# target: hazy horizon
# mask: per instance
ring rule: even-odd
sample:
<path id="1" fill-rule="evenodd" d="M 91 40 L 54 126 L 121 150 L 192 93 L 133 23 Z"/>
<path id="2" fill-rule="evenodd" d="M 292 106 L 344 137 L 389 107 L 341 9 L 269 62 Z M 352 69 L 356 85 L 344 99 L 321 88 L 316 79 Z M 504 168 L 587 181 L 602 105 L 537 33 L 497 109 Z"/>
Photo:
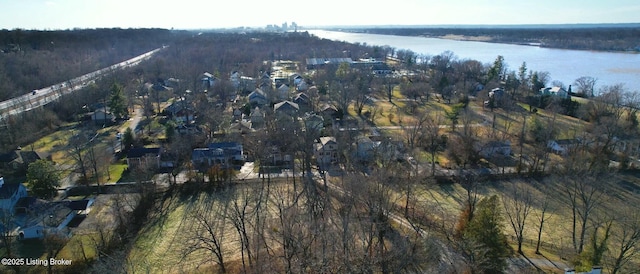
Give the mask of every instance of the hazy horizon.
<path id="1" fill-rule="evenodd" d="M 154 28 L 177 29 L 215 29 L 226 28 L 280 26 L 286 22 L 290 26 L 293 22 L 302 27 L 425 26 L 494 26 L 529 25 L 619 24 L 640 23 L 637 15 L 640 11 L 640 3 L 634 0 L 588 1 L 571 0 L 565 1 L 541 0 L 534 3 L 503 0 L 457 0 L 444 3 L 437 1 L 402 0 L 381 4 L 359 1 L 326 0 L 320 5 L 311 5 L 302 2 L 287 0 L 276 2 L 248 0 L 239 5 L 223 4 L 197 0 L 187 0 L 166 4 L 148 0 L 136 1 L 114 0 L 108 1 L 58 0 L 42 0 L 20 1 L 0 0 L 2 7 L 0 11 L 0 29 L 27 29 L 50 30 L 105 28 Z"/>

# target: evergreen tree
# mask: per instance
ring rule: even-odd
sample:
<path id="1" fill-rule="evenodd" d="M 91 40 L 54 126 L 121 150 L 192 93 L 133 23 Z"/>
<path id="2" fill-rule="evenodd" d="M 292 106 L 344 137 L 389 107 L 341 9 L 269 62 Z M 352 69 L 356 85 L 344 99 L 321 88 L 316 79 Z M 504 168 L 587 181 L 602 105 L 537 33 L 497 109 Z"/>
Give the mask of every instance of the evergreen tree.
<path id="1" fill-rule="evenodd" d="M 123 150 L 126 151 L 133 145 L 135 141 L 135 137 L 133 131 L 128 127 L 123 134 L 121 142 L 122 142 Z"/>
<path id="2" fill-rule="evenodd" d="M 111 88 L 111 92 L 108 104 L 110 110 L 114 116 L 118 119 L 124 118 L 128 114 L 127 105 L 124 94 L 123 95 L 123 90 L 122 86 L 117 83 L 114 83 Z"/>
<path id="3" fill-rule="evenodd" d="M 465 228 L 463 237 L 470 241 L 478 244 L 478 248 L 486 250 L 481 254 L 485 257 L 481 262 L 480 268 L 484 273 L 502 273 L 506 267 L 506 260 L 510 252 L 506 237 L 503 231 L 503 217 L 501 213 L 499 201 L 497 195 L 490 196 L 492 197 L 482 199 L 478 204 L 472 219 Z"/>

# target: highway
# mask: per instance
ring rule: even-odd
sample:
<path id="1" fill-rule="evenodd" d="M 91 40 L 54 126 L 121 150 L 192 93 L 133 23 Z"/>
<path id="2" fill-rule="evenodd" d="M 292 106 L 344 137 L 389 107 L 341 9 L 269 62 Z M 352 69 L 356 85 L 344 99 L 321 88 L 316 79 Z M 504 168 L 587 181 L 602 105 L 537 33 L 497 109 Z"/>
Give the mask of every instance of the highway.
<path id="1" fill-rule="evenodd" d="M 135 57 L 96 71 L 88 73 L 78 77 L 47 87 L 42 88 L 6 101 L 0 102 L 0 119 L 34 109 L 48 104 L 55 101 L 64 95 L 72 93 L 81 89 L 93 82 L 99 78 L 108 75 L 117 70 L 135 66 L 141 62 L 150 58 L 156 53 L 167 46 L 164 46 Z"/>

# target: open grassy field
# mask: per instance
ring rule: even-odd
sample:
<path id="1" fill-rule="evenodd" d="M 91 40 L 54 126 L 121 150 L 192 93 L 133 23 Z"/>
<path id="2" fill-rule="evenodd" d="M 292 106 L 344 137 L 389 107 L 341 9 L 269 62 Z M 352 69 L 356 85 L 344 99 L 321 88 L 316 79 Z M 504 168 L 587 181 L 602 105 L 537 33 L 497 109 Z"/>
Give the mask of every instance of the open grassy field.
<path id="1" fill-rule="evenodd" d="M 220 193 L 203 191 L 199 191 L 191 195 L 185 195 L 175 194 L 164 200 L 159 209 L 150 217 L 150 221 L 143 227 L 135 239 L 127 259 L 131 263 L 130 272 L 165 273 L 205 273 L 218 272 L 219 268 L 215 261 L 212 253 L 204 250 L 198 250 L 191 253 L 187 253 L 198 233 L 202 232 L 204 227 L 198 226 L 200 218 L 206 218 L 210 223 L 222 245 L 224 252 L 225 266 L 233 272 L 237 272 L 241 258 L 239 237 L 232 223 L 226 218 L 231 203 L 229 199 L 233 199 L 242 204 L 247 196 L 236 196 L 232 193 L 224 192 Z M 291 188 L 291 185 L 280 182 L 274 179 L 271 186 L 273 193 Z M 255 188 L 252 186 L 237 186 L 240 192 Z M 250 201 L 250 207 L 254 206 Z"/>
<path id="2" fill-rule="evenodd" d="M 571 265 L 571 262 L 566 260 L 572 253 L 571 221 L 572 217 L 570 203 L 564 191 L 566 180 L 560 177 L 556 178 L 549 178 L 540 179 L 516 179 L 496 181 L 483 181 L 478 184 L 478 193 L 480 198 L 496 195 L 502 198 L 511 196 L 511 186 L 516 185 L 530 192 L 534 198 L 534 204 L 525 224 L 523 250 L 525 255 L 530 258 L 546 259 Z M 411 208 L 417 212 L 426 214 L 432 222 L 452 229 L 461 213 L 467 192 L 460 184 L 421 184 L 416 187 Z M 607 216 L 612 217 L 611 212 L 618 212 L 617 218 L 624 218 L 626 210 L 638 210 L 634 206 L 640 204 L 640 178 L 638 174 L 625 173 L 613 174 L 598 183 L 600 188 L 596 195 L 598 199 L 591 216 L 596 223 Z M 535 254 L 535 249 L 541 213 L 541 201 L 548 199 L 550 206 L 546 213 L 544 227 L 541 237 L 541 254 Z M 508 236 L 513 247 L 516 247 L 515 234 L 503 212 L 504 219 L 503 230 Z M 402 208 L 406 200 L 404 194 L 399 191 L 395 193 L 396 207 Z M 588 243 L 594 228 L 590 224 L 587 229 L 586 243 Z M 561 273 L 559 269 L 551 269 L 552 273 Z M 635 264 L 640 263 L 640 258 L 634 258 Z M 612 245 L 608 251 L 616 252 Z M 604 256 L 614 256 L 611 252 Z M 608 243 L 614 245 L 614 241 Z"/>

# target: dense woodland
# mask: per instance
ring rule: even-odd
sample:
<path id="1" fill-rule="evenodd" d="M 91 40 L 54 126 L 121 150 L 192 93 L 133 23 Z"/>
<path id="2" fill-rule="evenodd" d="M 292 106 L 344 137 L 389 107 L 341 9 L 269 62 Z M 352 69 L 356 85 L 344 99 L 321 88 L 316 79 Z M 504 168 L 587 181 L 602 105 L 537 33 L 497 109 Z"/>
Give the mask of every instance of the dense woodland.
<path id="1" fill-rule="evenodd" d="M 159 47 L 170 41 L 172 35 L 170 31 L 157 29 L 138 30 L 110 29 L 54 31 L 26 30 L 17 29 L 12 30 L 0 30 L 0 94 L 0 101 L 12 98 L 31 91 L 69 80 L 86 73 L 100 69 Z"/>
<path id="2" fill-rule="evenodd" d="M 172 32 L 161 30 L 142 30 L 139 36 L 132 30 L 95 30 L 88 33 L 112 32 L 112 37 L 141 37 L 134 39 L 119 38 L 118 46 L 96 37 L 95 55 L 111 58 L 116 50 L 121 57 L 104 64 L 95 56 L 92 66 L 107 65 L 163 45 L 169 46 L 151 59 L 135 67 L 119 71 L 56 103 L 5 119 L 0 137 L 3 152 L 29 144 L 43 135 L 82 123 L 80 116 L 97 103 L 137 105 L 144 113 L 144 123 L 135 137 L 125 131 L 124 143 L 161 146 L 178 163 L 168 174 L 168 181 L 142 187 L 136 197 L 117 195 L 112 202 L 114 223 L 98 222 L 89 244 L 75 249 L 95 248 L 95 257 L 81 259 L 67 272 L 152 272 L 335 273 L 499 273 L 512 271 L 513 263 L 508 260 L 535 248 L 535 253 L 553 251 L 553 259 L 567 261 L 584 269 L 603 264 L 614 272 L 623 273 L 637 266 L 640 241 L 640 227 L 637 216 L 638 187 L 628 151 L 615 150 L 617 141 L 638 135 L 640 96 L 621 85 L 597 87 L 594 75 L 574 80 L 572 93 L 589 99 L 583 102 L 537 95 L 541 87 L 567 85 L 561 82 L 550 83 L 547 72 L 530 71 L 524 62 L 515 72 L 506 69 L 502 55 L 490 64 L 458 59 L 452 51 L 422 58 L 409 51 L 323 40 L 304 33 L 264 33 Z M 265 107 L 265 126 L 249 134 L 229 131 L 233 108 L 252 109 L 245 101 L 230 102 L 227 95 L 233 91 L 227 79 L 233 70 L 255 78 L 270 72 L 274 60 L 291 60 L 302 63 L 309 57 L 381 58 L 392 55 L 392 70 L 413 72 L 399 77 L 374 76 L 370 71 L 341 64 L 300 73 L 318 89 L 309 95 L 313 111 L 323 102 L 335 105 L 343 127 L 374 129 L 385 120 L 400 128 L 383 136 L 380 149 L 367 161 L 354 157 L 353 144 L 362 133 L 328 126 L 320 132 Z M 191 150 L 215 141 L 241 141 L 250 160 L 267 165 L 275 147 L 296 158 L 287 168 L 302 175 L 275 179 L 261 168 L 257 180 L 240 184 L 231 180 L 233 172 L 214 168 L 199 170 L 191 165 Z M 201 136 L 172 134 L 159 106 L 175 98 L 192 103 L 198 114 L 195 122 L 205 130 Z M 101 183 L 96 174 L 110 165 L 111 157 L 95 157 L 93 147 L 70 146 L 67 158 L 83 177 L 79 184 Z M 511 141 L 516 152 L 508 155 L 511 171 L 487 175 L 471 172 L 488 165 L 477 146 L 490 140 Z M 321 136 L 334 136 L 340 152 L 338 173 L 316 167 L 313 149 Z M 6 56 L 65 53 L 30 44 L 26 38 L 8 38 Z M 584 140 L 568 158 L 550 153 L 547 143 L 560 137 Z M 419 156 L 420 169 L 389 153 L 400 142 L 405 154 Z M 166 83 L 169 78 L 178 79 L 168 95 L 145 88 L 145 84 Z M 141 185 L 155 173 L 143 168 L 130 171 L 130 178 Z M 205 93 L 202 80 L 203 71 L 213 73 L 220 81 Z M 451 176 L 436 176 L 436 165 L 445 166 L 445 161 Z M 48 255 L 64 246 L 45 241 Z M 176 185 L 176 175 L 187 172 L 188 182 Z M 536 273 L 543 270 L 524 266 L 521 270 Z M 102 127 L 81 129 L 96 134 Z M 16 251 L 4 238 L 6 251 Z M 34 88 L 23 82 L 25 90 Z"/>
<path id="3" fill-rule="evenodd" d="M 381 34 L 410 36 L 443 37 L 447 35 L 454 35 L 465 36 L 469 39 L 480 37 L 488 37 L 487 42 L 521 44 L 539 44 L 543 47 L 568 49 L 583 50 L 612 51 L 640 51 L 640 28 L 636 26 L 604 26 L 588 26 L 580 27 L 576 26 L 552 28 L 548 27 L 499 27 L 493 28 L 489 27 L 461 28 L 378 28 L 352 29 L 351 31 Z"/>

